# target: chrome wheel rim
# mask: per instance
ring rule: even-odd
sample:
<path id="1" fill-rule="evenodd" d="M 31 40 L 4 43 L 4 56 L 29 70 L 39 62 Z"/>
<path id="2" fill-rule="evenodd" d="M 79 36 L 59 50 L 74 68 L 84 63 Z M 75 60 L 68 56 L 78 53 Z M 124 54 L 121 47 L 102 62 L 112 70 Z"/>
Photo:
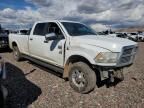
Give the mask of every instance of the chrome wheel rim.
<path id="1" fill-rule="evenodd" d="M 77 69 L 76 69 L 72 71 L 72 80 L 75 85 L 79 88 L 81 88 L 85 86 L 86 82 L 85 76 L 83 72 Z"/>

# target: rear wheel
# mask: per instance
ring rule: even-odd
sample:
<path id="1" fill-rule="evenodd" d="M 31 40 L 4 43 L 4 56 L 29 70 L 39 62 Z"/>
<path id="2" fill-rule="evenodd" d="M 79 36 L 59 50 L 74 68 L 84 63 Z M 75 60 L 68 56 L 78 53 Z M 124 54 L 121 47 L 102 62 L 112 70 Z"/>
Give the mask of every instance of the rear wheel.
<path id="1" fill-rule="evenodd" d="M 21 59 L 21 54 L 17 46 L 14 46 L 13 49 L 13 54 L 14 58 L 16 61 L 20 61 Z"/>
<path id="2" fill-rule="evenodd" d="M 69 76 L 69 82 L 71 87 L 76 91 L 80 93 L 87 93 L 94 89 L 96 85 L 96 75 L 94 71 L 85 63 L 81 62 L 79 62 L 72 64 L 72 66 L 70 67 Z"/>

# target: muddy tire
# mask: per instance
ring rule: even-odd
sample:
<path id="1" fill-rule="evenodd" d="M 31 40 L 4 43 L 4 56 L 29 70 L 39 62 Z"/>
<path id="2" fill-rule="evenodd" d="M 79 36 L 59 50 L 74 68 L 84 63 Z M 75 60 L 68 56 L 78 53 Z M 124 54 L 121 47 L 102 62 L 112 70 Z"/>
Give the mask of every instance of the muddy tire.
<path id="1" fill-rule="evenodd" d="M 69 71 L 69 82 L 71 87 L 76 91 L 80 93 L 87 93 L 91 91 L 95 88 L 96 84 L 96 75 L 95 73 L 86 63 L 82 62 L 75 62 L 77 63 L 73 63 L 70 68 Z"/>
<path id="2" fill-rule="evenodd" d="M 21 54 L 17 46 L 14 46 L 13 49 L 13 56 L 16 61 L 20 61 L 21 59 Z"/>

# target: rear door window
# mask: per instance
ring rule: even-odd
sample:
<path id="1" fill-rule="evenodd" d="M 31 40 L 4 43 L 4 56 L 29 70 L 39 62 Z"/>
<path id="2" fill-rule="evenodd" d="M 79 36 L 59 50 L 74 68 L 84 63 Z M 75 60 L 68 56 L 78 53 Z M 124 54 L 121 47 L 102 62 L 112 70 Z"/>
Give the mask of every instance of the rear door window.
<path id="1" fill-rule="evenodd" d="M 39 23 L 35 26 L 34 33 L 32 34 L 37 35 L 44 36 L 46 33 L 46 25 L 48 24 L 44 23 Z"/>

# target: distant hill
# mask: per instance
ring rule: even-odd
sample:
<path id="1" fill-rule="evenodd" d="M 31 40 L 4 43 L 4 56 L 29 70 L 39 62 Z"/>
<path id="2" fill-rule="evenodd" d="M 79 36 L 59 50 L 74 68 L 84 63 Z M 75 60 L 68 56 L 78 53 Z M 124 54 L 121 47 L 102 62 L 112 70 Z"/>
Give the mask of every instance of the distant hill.
<path id="1" fill-rule="evenodd" d="M 140 31 L 144 32 L 144 27 L 132 27 L 128 28 L 124 28 L 116 30 L 116 32 L 136 32 Z"/>

